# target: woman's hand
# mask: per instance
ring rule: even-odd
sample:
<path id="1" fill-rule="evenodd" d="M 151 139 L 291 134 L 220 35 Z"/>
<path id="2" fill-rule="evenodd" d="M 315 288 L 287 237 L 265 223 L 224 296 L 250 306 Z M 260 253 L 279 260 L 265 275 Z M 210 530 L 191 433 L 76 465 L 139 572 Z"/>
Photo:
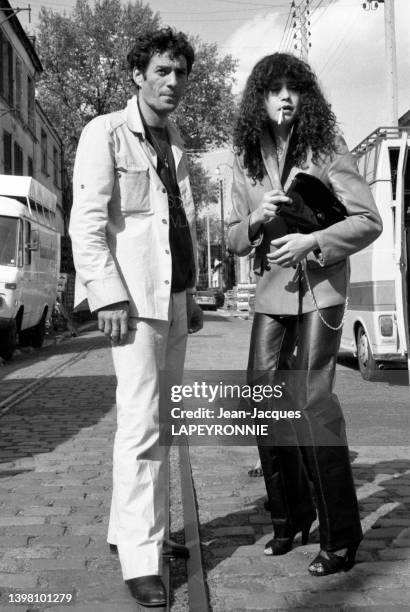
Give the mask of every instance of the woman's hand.
<path id="1" fill-rule="evenodd" d="M 252 212 L 250 217 L 249 232 L 251 239 L 257 234 L 262 224 L 266 223 L 275 217 L 281 203 L 292 201 L 284 193 L 282 190 L 275 189 L 265 193 L 261 202 L 257 209 Z"/>
<path id="2" fill-rule="evenodd" d="M 295 266 L 311 251 L 318 247 L 317 240 L 313 234 L 307 234 L 293 233 L 271 241 L 271 245 L 277 249 L 277 250 L 266 255 L 268 262 L 277 264 L 284 268 L 288 267 Z"/>
<path id="3" fill-rule="evenodd" d="M 275 189 L 265 193 L 259 206 L 256 210 L 252 212 L 251 218 L 251 222 L 253 222 L 261 224 L 269 221 L 276 216 L 277 211 L 281 203 L 287 202 L 291 202 L 291 199 L 286 196 L 282 190 Z"/>

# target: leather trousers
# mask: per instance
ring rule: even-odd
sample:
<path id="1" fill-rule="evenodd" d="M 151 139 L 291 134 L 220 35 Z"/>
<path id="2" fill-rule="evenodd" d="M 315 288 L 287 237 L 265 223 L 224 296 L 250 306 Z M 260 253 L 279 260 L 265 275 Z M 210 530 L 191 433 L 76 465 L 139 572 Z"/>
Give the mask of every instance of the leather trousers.
<path id="1" fill-rule="evenodd" d="M 262 408 L 301 411 L 301 419 L 280 419 L 271 426 L 268 439 L 258 438 L 258 447 L 270 506 L 275 537 L 288 537 L 313 521 L 318 511 L 321 549 L 333 552 L 362 540 L 360 519 L 345 433 L 345 423 L 339 402 L 333 390 L 337 355 L 342 332 L 329 329 L 321 320 L 317 312 L 313 311 L 296 316 L 284 316 L 255 313 L 252 330 L 247 380 L 251 384 L 259 383 L 279 384 L 286 379 L 283 396 L 278 406 L 277 400 L 269 400 Z M 320 310 L 328 324 L 337 326 L 343 315 L 343 304 Z"/>

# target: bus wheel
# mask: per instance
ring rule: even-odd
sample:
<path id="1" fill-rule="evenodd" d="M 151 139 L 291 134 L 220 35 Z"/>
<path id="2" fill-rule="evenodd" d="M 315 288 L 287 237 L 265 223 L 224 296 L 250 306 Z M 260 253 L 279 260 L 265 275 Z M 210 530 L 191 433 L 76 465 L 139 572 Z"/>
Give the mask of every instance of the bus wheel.
<path id="1" fill-rule="evenodd" d="M 43 345 L 45 334 L 45 330 L 46 316 L 45 312 L 44 312 L 40 321 L 36 326 L 32 328 L 31 335 L 31 343 L 34 348 L 39 348 Z"/>
<path id="2" fill-rule="evenodd" d="M 360 372 L 364 380 L 371 381 L 377 380 L 380 376 L 380 371 L 374 358 L 371 349 L 364 327 L 360 326 L 357 332 L 357 353 Z"/>
<path id="3" fill-rule="evenodd" d="M 3 359 L 7 361 L 11 359 L 16 346 L 17 336 L 17 328 L 16 323 L 17 322 L 13 321 L 11 326 L 6 329 L 0 330 L 0 355 Z"/>

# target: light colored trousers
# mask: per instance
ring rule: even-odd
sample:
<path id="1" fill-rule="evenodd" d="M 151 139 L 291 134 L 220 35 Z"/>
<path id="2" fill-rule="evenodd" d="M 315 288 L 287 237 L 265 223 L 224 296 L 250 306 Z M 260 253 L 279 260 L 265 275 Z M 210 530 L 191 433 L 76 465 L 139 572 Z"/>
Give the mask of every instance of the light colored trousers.
<path id="1" fill-rule="evenodd" d="M 166 505 L 167 495 L 166 466 L 168 447 L 159 445 L 159 374 L 161 370 L 172 371 L 174 380 L 181 382 L 186 349 L 187 329 L 186 296 L 185 291 L 171 295 L 169 309 L 168 321 L 148 319 L 131 319 L 129 335 L 126 344 L 112 347 L 112 352 L 117 381 L 116 399 L 117 403 L 117 429 L 115 437 L 113 455 L 113 492 L 107 541 L 117 545 L 124 580 L 147 575 L 160 575 L 162 571 L 162 546 L 168 509 Z"/>

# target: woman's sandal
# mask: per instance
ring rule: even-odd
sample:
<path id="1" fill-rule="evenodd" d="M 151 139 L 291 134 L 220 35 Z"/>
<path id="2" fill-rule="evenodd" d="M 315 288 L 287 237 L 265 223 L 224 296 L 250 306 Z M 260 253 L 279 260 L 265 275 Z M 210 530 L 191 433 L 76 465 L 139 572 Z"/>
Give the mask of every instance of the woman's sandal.
<path id="1" fill-rule="evenodd" d="M 297 533 L 301 530 L 302 534 L 301 542 L 303 546 L 308 543 L 310 529 L 313 522 L 312 520 L 311 522 L 301 529 L 299 528 L 294 531 L 290 537 L 277 538 L 276 537 L 268 541 L 266 545 L 265 544 L 264 554 L 268 556 L 274 556 L 283 555 L 290 551 L 292 548 L 293 541 Z"/>
<path id="2" fill-rule="evenodd" d="M 348 548 L 344 555 L 338 555 L 332 552 L 321 550 L 308 568 L 309 573 L 314 576 L 323 576 L 333 574 L 342 571 L 348 571 L 355 565 L 355 557 L 358 546 L 358 544 L 354 544 Z M 324 551 L 328 557 L 328 558 L 323 555 Z"/>

